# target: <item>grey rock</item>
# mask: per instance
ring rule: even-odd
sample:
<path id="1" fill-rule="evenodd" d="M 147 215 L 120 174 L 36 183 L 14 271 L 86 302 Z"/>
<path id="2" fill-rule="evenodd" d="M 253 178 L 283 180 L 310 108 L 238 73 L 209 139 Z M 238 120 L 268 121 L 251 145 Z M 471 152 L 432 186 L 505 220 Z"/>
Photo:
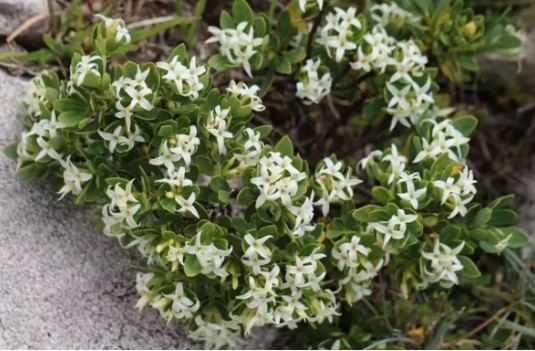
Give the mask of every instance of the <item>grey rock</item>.
<path id="1" fill-rule="evenodd" d="M 47 0 L 0 0 L 0 35 L 7 36 L 22 25 L 25 21 L 40 13 L 48 13 Z M 34 36 L 37 34 L 42 34 L 46 31 L 47 25 L 47 21 L 43 20 L 24 33 L 25 34 L 30 34 Z"/>
<path id="2" fill-rule="evenodd" d="M 161 348 L 195 348 L 199 346 L 187 340 L 181 327 L 176 323 L 167 324 L 154 309 L 147 308 L 140 313 L 133 307 L 137 299 L 135 291 L 135 270 L 130 266 L 141 263 L 139 257 L 133 252 L 122 249 L 114 239 L 108 238 L 95 229 L 91 206 L 76 206 L 68 198 L 58 203 L 57 196 L 44 182 L 22 185 L 18 182 L 15 168 L 17 163 L 6 157 L 2 151 L 0 160 L 0 349 L 13 348 L 76 349 L 85 348 L 113 349 L 126 348 L 144 349 Z M 0 147 L 12 142 L 22 130 L 20 103 L 25 92 L 26 82 L 9 76 L 0 70 Z"/>

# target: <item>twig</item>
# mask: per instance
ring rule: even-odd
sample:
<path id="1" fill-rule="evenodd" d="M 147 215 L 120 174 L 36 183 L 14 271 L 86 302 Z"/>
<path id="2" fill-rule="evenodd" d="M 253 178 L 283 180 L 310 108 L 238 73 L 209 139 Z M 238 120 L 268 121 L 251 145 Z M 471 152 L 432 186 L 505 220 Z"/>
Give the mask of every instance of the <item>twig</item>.
<path id="1" fill-rule="evenodd" d="M 496 312 L 488 319 L 483 322 L 471 331 L 460 338 L 456 340 L 443 345 L 439 345 L 439 349 L 450 349 L 461 341 L 470 338 L 478 333 L 484 329 L 488 325 L 497 318 L 497 317 L 506 312 L 520 301 L 516 301 L 508 306 L 502 308 Z"/>
<path id="2" fill-rule="evenodd" d="M 173 15 L 169 15 L 171 16 L 165 16 L 147 19 L 132 23 L 128 24 L 127 27 L 128 29 L 132 29 L 149 26 L 160 23 L 168 21 L 173 19 L 177 17 Z"/>
<path id="3" fill-rule="evenodd" d="M 33 16 L 24 22 L 12 33 L 7 37 L 6 42 L 9 43 L 12 41 L 23 32 L 33 26 L 37 23 L 49 17 L 50 13 L 40 13 Z"/>

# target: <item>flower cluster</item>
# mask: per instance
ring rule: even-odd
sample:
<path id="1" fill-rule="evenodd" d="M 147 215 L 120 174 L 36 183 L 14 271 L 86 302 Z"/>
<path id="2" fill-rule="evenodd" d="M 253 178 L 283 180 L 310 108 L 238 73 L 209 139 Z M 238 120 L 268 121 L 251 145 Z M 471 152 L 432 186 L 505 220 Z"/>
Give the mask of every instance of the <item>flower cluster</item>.
<path id="1" fill-rule="evenodd" d="M 347 169 L 345 175 L 342 171 L 344 164 L 340 161 L 334 161 L 330 158 L 325 158 L 319 167 L 317 168 L 315 176 L 315 184 L 317 187 L 317 192 L 320 198 L 313 204 L 321 206 L 323 215 L 326 216 L 329 214 L 330 204 L 343 202 L 344 201 L 350 201 L 353 197 L 353 187 L 361 183 L 363 181 L 351 176 L 351 169 Z"/>
<path id="2" fill-rule="evenodd" d="M 206 43 L 218 43 L 220 52 L 229 62 L 235 65 L 241 65 L 249 76 L 252 77 L 251 65 L 250 61 L 258 51 L 257 49 L 263 44 L 264 40 L 260 37 L 255 37 L 254 28 L 247 22 L 239 22 L 235 29 L 221 29 L 217 27 L 211 26 L 207 29 L 213 36 L 206 41 Z"/>
<path id="3" fill-rule="evenodd" d="M 101 77 L 100 69 L 99 65 L 102 61 L 102 57 L 95 55 L 85 55 L 80 57 L 80 59 L 74 67 L 74 68 L 71 72 L 71 83 L 78 87 L 84 85 L 96 85 L 95 81 L 98 81 Z"/>
<path id="4" fill-rule="evenodd" d="M 301 70 L 301 79 L 296 85 L 297 93 L 296 91 L 296 96 L 302 99 L 306 105 L 307 104 L 319 103 L 321 99 L 330 94 L 332 79 L 330 73 L 327 72 L 320 76 L 319 71 L 321 63 L 320 59 L 315 60 L 309 59 Z"/>
<path id="5" fill-rule="evenodd" d="M 94 16 L 98 18 L 104 22 L 105 30 L 106 31 L 105 36 L 109 38 L 113 38 L 117 44 L 128 44 L 131 40 L 131 36 L 123 20 L 121 19 L 109 18 L 100 14 Z"/>
<path id="6" fill-rule="evenodd" d="M 476 189 L 474 184 L 478 181 L 474 180 L 472 171 L 465 166 L 456 179 L 453 177 L 449 177 L 445 180 L 435 180 L 432 184 L 442 192 L 441 203 L 442 205 L 447 204 L 452 207 L 451 213 L 447 217 L 452 218 L 458 215 L 465 216 L 468 211 L 466 205 L 472 201 L 476 193 Z"/>
<path id="7" fill-rule="evenodd" d="M 430 270 L 426 267 L 424 270 L 428 282 L 436 282 L 440 281 L 449 284 L 458 284 L 457 272 L 461 271 L 464 267 L 457 256 L 462 250 L 466 242 L 461 242 L 458 246 L 452 249 L 452 248 L 436 239 L 433 250 L 432 252 L 422 252 L 422 257 L 429 262 Z"/>
<path id="8" fill-rule="evenodd" d="M 255 205 L 257 209 L 267 202 L 279 201 L 287 208 L 293 207 L 293 199 L 297 195 L 299 187 L 299 182 L 306 179 L 306 174 L 297 170 L 292 163 L 292 159 L 277 152 L 273 152 L 259 160 L 258 176 L 251 179 L 251 183 L 257 186 L 260 191 L 260 195 L 257 199 Z"/>
<path id="9" fill-rule="evenodd" d="M 402 24 L 405 22 L 416 23 L 420 21 L 420 17 L 405 10 L 401 8 L 394 2 L 387 3 L 375 4 L 370 8 L 371 17 L 374 22 L 383 26 L 385 26 L 391 23 L 397 23 Z"/>
<path id="10" fill-rule="evenodd" d="M 174 56 L 170 62 L 158 62 L 156 66 L 167 72 L 167 73 L 161 77 L 167 82 L 173 84 L 180 96 L 188 97 L 193 100 L 199 97 L 199 93 L 204 87 L 204 85 L 199 78 L 206 72 L 205 66 L 197 66 L 195 57 L 192 57 L 188 67 L 179 61 L 179 56 Z"/>
<path id="11" fill-rule="evenodd" d="M 357 33 L 363 29 L 363 25 L 356 15 L 357 8 L 351 7 L 346 10 L 336 7 L 334 7 L 335 12 L 327 15 L 325 19 L 325 24 L 322 26 L 320 34 L 316 41 L 319 44 L 324 46 L 330 57 L 334 57 L 335 62 L 340 62 L 346 54 L 346 52 L 354 52 L 357 48 L 357 44 L 355 41 L 358 36 Z"/>

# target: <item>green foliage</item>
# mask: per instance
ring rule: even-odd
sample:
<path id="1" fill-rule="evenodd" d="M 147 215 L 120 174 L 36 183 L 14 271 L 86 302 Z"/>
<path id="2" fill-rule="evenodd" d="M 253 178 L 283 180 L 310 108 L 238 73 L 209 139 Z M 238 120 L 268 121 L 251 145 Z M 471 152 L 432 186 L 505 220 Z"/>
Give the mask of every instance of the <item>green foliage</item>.
<path id="1" fill-rule="evenodd" d="M 136 247 L 148 262 L 137 277 L 138 307 L 153 306 L 167 319 L 178 319 L 186 325 L 192 338 L 205 341 L 207 347 L 237 346 L 254 326 L 298 327 L 293 346 L 368 348 L 407 347 L 414 348 L 451 346 L 463 333 L 450 331 L 450 324 L 472 314 L 470 298 L 491 279 L 485 269 L 485 253 L 510 260 L 515 267 L 519 265 L 515 250 L 529 244 L 529 235 L 513 225 L 518 217 L 511 208 L 512 196 L 497 199 L 485 207 L 476 197 L 476 181 L 467 164 L 470 137 L 478 124 L 477 118 L 459 113 L 451 117 L 434 102 L 441 76 L 459 83 L 477 69 L 476 54 L 489 51 L 496 52 L 519 47 L 517 36 L 504 30 L 504 24 L 474 13 L 460 1 L 401 0 L 357 12 L 355 8 L 340 9 L 313 1 L 295 1 L 273 16 L 255 12 L 246 0 L 236 0 L 229 11 L 220 13 L 220 28 L 210 27 L 208 43 L 218 44 L 219 52 L 210 57 L 206 68 L 180 44 L 163 63 L 114 63 L 112 59 L 136 48 L 136 42 L 175 25 L 182 25 L 190 43 L 195 42 L 197 24 L 188 28 L 181 19 L 173 19 L 141 32 L 129 33 L 121 20 L 106 19 L 81 33 L 81 41 L 67 49 L 48 37 L 44 39 L 53 55 L 72 56 L 68 80 L 60 80 L 56 74 L 46 72 L 33 79 L 27 101 L 27 127 L 20 142 L 4 149 L 10 157 L 17 158 L 22 182 L 45 176 L 57 185 L 62 197 L 72 193 L 76 203 L 97 202 L 99 225 L 105 234 L 117 238 L 123 247 Z M 356 117 L 365 125 L 379 125 L 387 119 L 391 129 L 378 136 L 383 147 L 358 162 L 352 157 L 342 161 L 333 154 L 312 165 L 291 136 L 283 136 L 272 146 L 267 140 L 274 126 L 253 124 L 253 115 L 272 108 L 260 98 L 276 95 L 284 105 L 302 109 L 311 124 L 325 99 L 331 112 L 336 101 L 348 106 L 360 102 Z M 230 76 L 245 78 L 240 66 L 250 78 L 250 82 L 237 82 L 213 71 L 235 70 Z M 530 336 L 530 332 L 515 320 L 503 327 Z M 490 335 L 484 345 L 495 345 L 501 336 Z M 279 92 L 273 85 L 281 81 L 291 88 Z M 206 3 L 200 1 L 195 14 L 202 15 Z M 92 50 L 82 56 L 82 41 Z M 182 3 L 177 0 L 177 13 L 183 14 Z"/>

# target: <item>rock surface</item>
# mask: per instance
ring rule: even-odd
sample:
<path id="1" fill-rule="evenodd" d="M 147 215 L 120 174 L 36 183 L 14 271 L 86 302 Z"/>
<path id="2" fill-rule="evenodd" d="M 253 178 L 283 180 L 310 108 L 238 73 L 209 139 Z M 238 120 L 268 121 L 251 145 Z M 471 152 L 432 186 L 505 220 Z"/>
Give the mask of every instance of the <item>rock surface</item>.
<path id="1" fill-rule="evenodd" d="M 130 266 L 139 262 L 136 254 L 120 248 L 116 241 L 101 234 L 95 228 L 90 206 L 80 208 L 67 198 L 58 203 L 56 194 L 44 184 L 34 183 L 20 186 L 15 171 L 16 163 L 1 152 L 0 160 L 0 349 L 21 348 L 64 348 L 73 349 L 88 348 L 109 349 L 196 348 L 197 346 L 184 338 L 184 334 L 179 325 L 175 323 L 166 324 L 156 311 L 149 308 L 140 313 L 134 307 L 136 297 L 134 285 L 135 271 Z M 12 142 L 21 130 L 19 105 L 26 86 L 25 81 L 11 77 L 0 70 L 0 147 Z"/>
<path id="2" fill-rule="evenodd" d="M 7 36 L 22 25 L 25 21 L 40 13 L 48 13 L 47 0 L 0 0 L 0 36 Z M 47 25 L 47 21 L 45 20 L 31 27 L 32 29 L 23 34 L 41 34 L 45 32 Z M 39 33 L 35 33 L 37 28 Z"/>

